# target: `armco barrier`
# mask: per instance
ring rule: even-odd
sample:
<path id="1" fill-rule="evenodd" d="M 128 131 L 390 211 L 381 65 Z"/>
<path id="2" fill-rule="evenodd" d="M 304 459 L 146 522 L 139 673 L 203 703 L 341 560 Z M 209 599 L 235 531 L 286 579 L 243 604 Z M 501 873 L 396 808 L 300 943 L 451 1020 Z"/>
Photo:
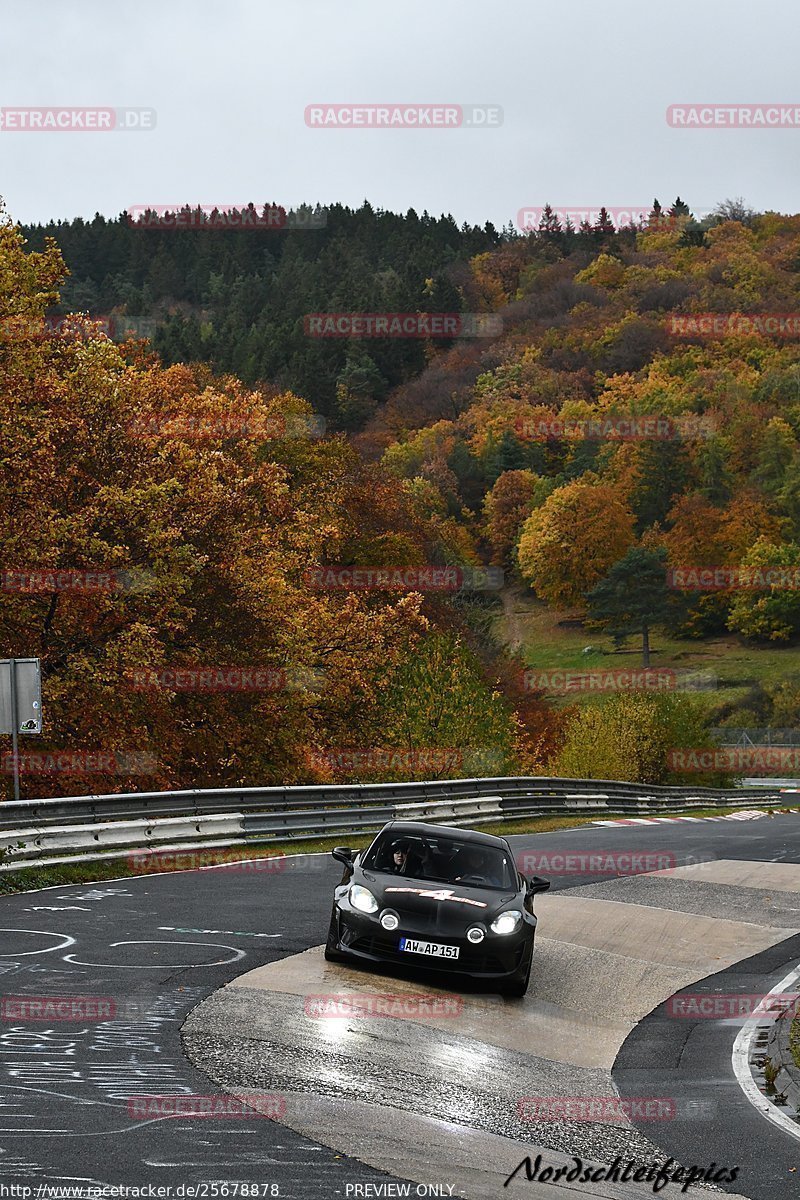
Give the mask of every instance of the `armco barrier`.
<path id="1" fill-rule="evenodd" d="M 588 813 L 628 815 L 655 814 L 708 806 L 765 807 L 786 803 L 780 792 L 761 788 L 741 789 L 680 788 L 624 782 L 520 777 L 514 778 L 464 779 L 410 783 L 195 790 L 158 793 L 137 793 L 1 802 L 0 809 L 0 872 L 27 866 L 124 858 L 135 850 L 175 851 L 354 836 L 374 832 L 390 819 L 423 820 L 453 825 L 501 823 L 531 817 Z"/>

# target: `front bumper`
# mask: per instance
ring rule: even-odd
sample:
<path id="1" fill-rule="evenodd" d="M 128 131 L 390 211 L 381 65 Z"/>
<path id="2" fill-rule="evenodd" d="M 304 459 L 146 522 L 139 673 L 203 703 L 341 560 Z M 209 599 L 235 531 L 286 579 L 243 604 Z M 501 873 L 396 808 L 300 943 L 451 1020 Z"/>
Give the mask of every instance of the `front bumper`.
<path id="1" fill-rule="evenodd" d="M 525 919 L 520 930 L 510 935 L 497 935 L 488 931 L 483 941 L 476 945 L 467 940 L 465 930 L 455 933 L 450 929 L 437 928 L 429 921 L 400 912 L 400 926 L 394 931 L 385 931 L 379 921 L 380 914 L 364 914 L 355 909 L 345 900 L 338 900 L 335 907 L 338 923 L 338 949 L 342 953 L 364 961 L 393 964 L 445 974 L 497 980 L 511 976 L 522 970 L 533 950 L 535 919 Z M 404 937 L 459 947 L 458 959 L 433 958 L 400 950 L 400 940 Z"/>

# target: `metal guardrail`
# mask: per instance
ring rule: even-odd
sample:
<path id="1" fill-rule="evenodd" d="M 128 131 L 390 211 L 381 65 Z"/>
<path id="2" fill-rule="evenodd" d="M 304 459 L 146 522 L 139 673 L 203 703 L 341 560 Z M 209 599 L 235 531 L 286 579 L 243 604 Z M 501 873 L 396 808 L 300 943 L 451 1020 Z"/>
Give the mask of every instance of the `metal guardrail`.
<path id="1" fill-rule="evenodd" d="M 0 872 L 27 866 L 126 858 L 156 848 L 160 853 L 357 835 L 374 832 L 390 819 L 426 820 L 448 824 L 501 823 L 531 817 L 588 813 L 616 815 L 664 814 L 697 806 L 766 807 L 786 802 L 780 791 L 761 788 L 681 788 L 625 782 L 529 777 L 435 781 L 411 783 L 192 790 L 157 793 L 134 793 L 0 802 Z"/>

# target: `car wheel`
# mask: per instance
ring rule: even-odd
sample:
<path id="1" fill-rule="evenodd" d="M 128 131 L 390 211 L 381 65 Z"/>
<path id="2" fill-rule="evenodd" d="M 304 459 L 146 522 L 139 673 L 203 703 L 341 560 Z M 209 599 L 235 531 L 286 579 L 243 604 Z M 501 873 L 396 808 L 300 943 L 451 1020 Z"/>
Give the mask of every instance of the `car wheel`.
<path id="1" fill-rule="evenodd" d="M 345 956 L 338 950 L 338 926 L 334 909 L 331 914 L 331 918 L 324 951 L 324 957 L 326 961 L 333 962 L 345 962 Z"/>
<path id="2" fill-rule="evenodd" d="M 521 973 L 517 973 L 502 984 L 500 990 L 502 995 L 518 998 L 523 997 L 527 992 L 530 980 L 532 961 L 532 952 L 526 966 Z"/>

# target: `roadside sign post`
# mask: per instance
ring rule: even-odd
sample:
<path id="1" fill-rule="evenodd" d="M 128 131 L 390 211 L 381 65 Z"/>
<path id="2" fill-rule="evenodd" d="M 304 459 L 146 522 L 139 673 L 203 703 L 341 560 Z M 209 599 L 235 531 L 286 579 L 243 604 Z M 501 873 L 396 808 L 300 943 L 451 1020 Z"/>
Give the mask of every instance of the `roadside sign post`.
<path id="1" fill-rule="evenodd" d="M 40 734 L 42 730 L 42 716 L 40 660 L 35 658 L 15 658 L 0 661 L 0 734 L 12 734 L 13 799 L 20 799 L 19 776 L 19 760 L 18 739 L 20 734 Z"/>
<path id="2" fill-rule="evenodd" d="M 13 778 L 13 792 L 15 801 L 20 798 L 19 777 L 18 732 L 18 722 L 16 718 L 17 711 L 16 660 L 12 659 L 9 664 L 9 687 L 10 709 L 12 716 L 12 756 Z"/>

